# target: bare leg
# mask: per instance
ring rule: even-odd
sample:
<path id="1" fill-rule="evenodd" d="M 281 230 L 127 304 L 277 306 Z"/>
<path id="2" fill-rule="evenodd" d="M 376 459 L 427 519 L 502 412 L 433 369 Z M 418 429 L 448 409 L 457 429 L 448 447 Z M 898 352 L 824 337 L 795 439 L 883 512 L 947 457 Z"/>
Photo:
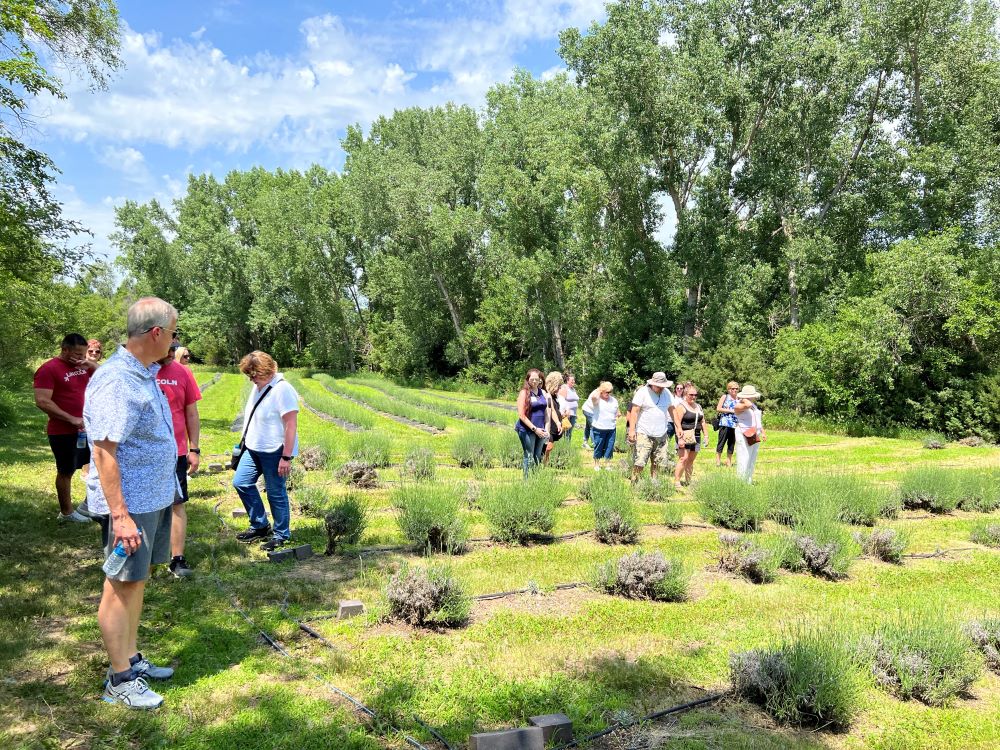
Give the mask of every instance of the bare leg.
<path id="1" fill-rule="evenodd" d="M 122 672 L 129 668 L 129 658 L 137 652 L 137 629 L 143 602 L 145 581 L 129 582 L 110 581 L 106 579 L 98 612 L 98 621 L 105 647 L 110 658 L 113 671 Z"/>
<path id="2" fill-rule="evenodd" d="M 187 521 L 186 506 L 184 503 L 172 505 L 171 546 L 171 554 L 173 557 L 182 556 L 184 552 Z"/>
<path id="3" fill-rule="evenodd" d="M 71 490 L 73 475 L 64 475 L 56 474 L 55 487 L 61 512 L 65 515 L 73 513 L 74 509 Z"/>

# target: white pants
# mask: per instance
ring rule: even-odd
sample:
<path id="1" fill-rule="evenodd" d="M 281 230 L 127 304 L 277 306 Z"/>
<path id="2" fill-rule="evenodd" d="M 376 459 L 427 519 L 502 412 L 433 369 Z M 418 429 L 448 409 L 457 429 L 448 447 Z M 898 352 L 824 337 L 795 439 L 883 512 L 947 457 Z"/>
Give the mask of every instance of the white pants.
<path id="1" fill-rule="evenodd" d="M 752 445 L 748 446 L 741 427 L 736 428 L 736 443 L 735 447 L 737 471 L 737 476 L 747 482 L 751 483 L 760 446 L 759 442 Z"/>

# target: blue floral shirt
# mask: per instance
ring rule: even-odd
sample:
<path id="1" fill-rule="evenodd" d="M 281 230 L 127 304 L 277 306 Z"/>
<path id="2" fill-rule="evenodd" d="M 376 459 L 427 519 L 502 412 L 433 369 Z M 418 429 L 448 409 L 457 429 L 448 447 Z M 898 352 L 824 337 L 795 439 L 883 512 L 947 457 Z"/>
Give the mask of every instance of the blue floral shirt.
<path id="1" fill-rule="evenodd" d="M 148 368 L 122 346 L 94 374 L 87 388 L 83 416 L 89 442 L 108 440 L 118 443 L 117 452 L 123 498 L 129 513 L 145 513 L 159 510 L 172 504 L 180 490 L 176 474 L 176 445 L 169 403 L 154 381 L 160 365 L 153 364 Z M 109 513 L 107 501 L 100 483 L 96 464 L 92 464 L 87 479 L 88 506 L 94 513 Z"/>
<path id="2" fill-rule="evenodd" d="M 738 425 L 738 420 L 736 414 L 726 413 L 719 413 L 719 425 L 734 428 Z M 723 408 L 732 409 L 738 404 L 738 401 L 727 395 L 723 403 Z"/>

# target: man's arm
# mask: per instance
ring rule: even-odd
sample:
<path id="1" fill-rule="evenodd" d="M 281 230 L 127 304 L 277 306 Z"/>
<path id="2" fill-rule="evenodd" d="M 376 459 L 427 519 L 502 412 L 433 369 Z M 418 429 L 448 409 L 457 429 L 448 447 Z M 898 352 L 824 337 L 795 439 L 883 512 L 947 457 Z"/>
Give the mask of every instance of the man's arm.
<path id="1" fill-rule="evenodd" d="M 34 388 L 35 403 L 37 407 L 49 416 L 66 422 L 81 430 L 84 425 L 82 417 L 74 417 L 59 407 L 52 399 L 53 389 Z"/>
<path id="2" fill-rule="evenodd" d="M 200 437 L 200 418 L 197 406 L 197 403 L 190 403 L 185 408 L 185 417 L 189 448 L 198 449 Z M 200 462 L 200 454 L 188 452 L 188 474 L 192 475 L 198 470 Z"/>
<path id="3" fill-rule="evenodd" d="M 627 442 L 634 443 L 636 439 L 636 428 L 640 407 L 638 404 L 633 403 L 630 409 L 627 413 L 626 423 L 627 427 Z"/>
<path id="4" fill-rule="evenodd" d="M 120 469 L 117 459 L 117 451 L 118 443 L 107 440 L 98 440 L 93 442 L 93 449 L 91 459 L 96 468 L 113 523 L 114 537 L 113 546 L 121 541 L 127 554 L 133 553 L 141 544 L 141 537 L 134 521 L 130 516 L 122 494 Z"/>

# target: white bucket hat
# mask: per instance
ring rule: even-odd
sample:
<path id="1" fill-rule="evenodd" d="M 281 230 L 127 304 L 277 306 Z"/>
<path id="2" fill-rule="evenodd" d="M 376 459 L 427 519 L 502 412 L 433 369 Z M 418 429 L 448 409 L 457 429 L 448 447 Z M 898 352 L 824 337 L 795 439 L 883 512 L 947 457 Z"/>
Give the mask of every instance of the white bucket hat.
<path id="1" fill-rule="evenodd" d="M 664 372 L 655 372 L 651 378 L 647 381 L 647 385 L 651 385 L 669 388 L 673 386 L 673 381 L 667 379 Z"/>
<path id="2" fill-rule="evenodd" d="M 752 400 L 761 398 L 761 394 L 756 390 L 754 386 L 748 384 L 743 386 L 743 387 L 737 395 L 737 398 L 744 399 L 748 399 Z"/>

